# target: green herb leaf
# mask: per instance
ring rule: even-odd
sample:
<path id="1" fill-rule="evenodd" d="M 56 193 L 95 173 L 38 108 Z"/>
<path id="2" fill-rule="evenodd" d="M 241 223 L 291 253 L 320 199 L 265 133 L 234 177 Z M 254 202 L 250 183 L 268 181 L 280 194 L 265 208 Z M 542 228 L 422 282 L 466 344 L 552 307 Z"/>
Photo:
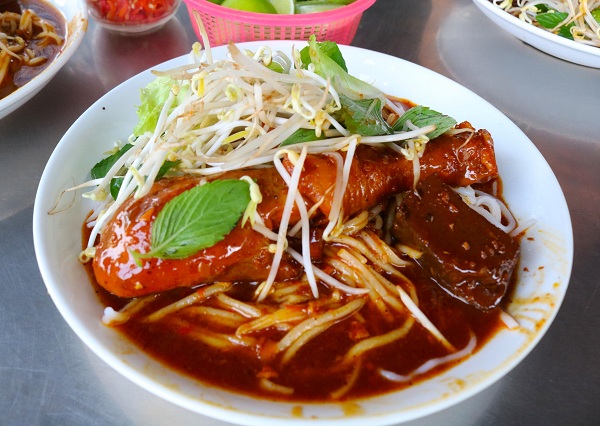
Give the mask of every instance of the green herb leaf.
<path id="1" fill-rule="evenodd" d="M 596 21 L 596 22 L 600 23 L 600 8 L 598 8 L 591 11 L 592 18 L 593 17 Z"/>
<path id="2" fill-rule="evenodd" d="M 291 135 L 283 141 L 280 145 L 281 147 L 295 144 L 300 143 L 326 139 L 323 133 L 317 138 L 315 130 L 311 129 L 298 129 Z"/>
<path id="3" fill-rule="evenodd" d="M 115 153 L 103 159 L 97 163 L 93 166 L 90 172 L 92 179 L 100 179 L 105 177 L 108 172 L 111 168 L 121 156 L 134 146 L 131 144 L 127 144 L 122 147 Z"/>
<path id="4" fill-rule="evenodd" d="M 144 254 L 137 253 L 133 255 L 138 259 L 154 257 L 168 259 L 179 259 L 188 257 L 203 249 L 210 247 L 222 240 L 236 225 L 250 201 L 249 186 L 247 181 L 231 179 L 216 181 L 188 190 L 169 201 L 159 213 L 151 229 L 151 250 Z"/>
<path id="5" fill-rule="evenodd" d="M 433 139 L 437 137 L 453 127 L 456 123 L 455 119 L 424 106 L 415 106 L 407 111 L 394 123 L 393 128 L 396 131 L 406 130 L 405 125 L 409 119 L 414 126 L 423 127 L 434 124 L 437 128 L 426 135 L 429 139 Z"/>
<path id="6" fill-rule="evenodd" d="M 322 51 L 326 56 L 330 58 L 342 68 L 345 72 L 349 72 L 348 71 L 345 61 L 341 52 L 338 46 L 335 42 L 328 41 L 318 42 L 316 43 Z M 301 60 L 304 66 L 307 67 L 311 63 L 310 48 L 309 46 L 305 46 L 300 52 Z"/>
<path id="7" fill-rule="evenodd" d="M 115 177 L 111 180 L 109 188 L 111 196 L 116 200 L 121 187 L 123 181 L 123 177 Z M 157 173 L 156 180 L 160 179 L 171 169 L 177 166 L 180 162 L 180 159 L 175 161 L 165 161 Z"/>
<path id="8" fill-rule="evenodd" d="M 375 136 L 389 134 L 393 134 L 393 129 L 387 123 L 382 115 L 382 104 L 379 98 L 372 99 L 356 100 L 351 99 L 341 94 L 340 98 L 342 106 L 342 111 L 341 116 L 345 126 L 350 133 L 366 136 Z"/>
<path id="9" fill-rule="evenodd" d="M 309 49 L 310 61 L 315 65 L 315 72 L 323 78 L 329 78 L 332 85 L 340 95 L 344 95 L 352 99 L 360 100 L 361 99 L 371 99 L 378 98 L 385 101 L 385 94 L 370 84 L 351 75 L 341 66 L 324 52 L 322 47 L 316 40 L 315 36 L 311 35 L 309 41 Z"/>
<path id="10" fill-rule="evenodd" d="M 567 18 L 568 14 L 565 12 L 561 12 L 550 10 L 548 12 L 542 13 L 538 13 L 536 16 L 536 21 L 544 28 L 548 29 L 552 29 L 556 27 L 563 21 Z"/>
<path id="11" fill-rule="evenodd" d="M 574 39 L 570 29 L 575 26 L 575 23 L 571 22 L 570 24 L 564 25 L 560 27 L 557 34 L 561 36 L 572 40 Z"/>

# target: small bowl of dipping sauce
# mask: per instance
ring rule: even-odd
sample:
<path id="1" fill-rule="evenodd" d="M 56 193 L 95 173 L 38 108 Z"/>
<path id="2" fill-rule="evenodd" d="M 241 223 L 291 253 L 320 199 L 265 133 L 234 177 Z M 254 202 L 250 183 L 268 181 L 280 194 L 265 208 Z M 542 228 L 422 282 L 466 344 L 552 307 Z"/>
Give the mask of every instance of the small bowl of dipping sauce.
<path id="1" fill-rule="evenodd" d="M 86 0 L 89 14 L 99 23 L 107 29 L 113 32 L 125 34 L 140 34 L 150 32 L 158 29 L 168 22 L 176 12 L 182 0 Z"/>

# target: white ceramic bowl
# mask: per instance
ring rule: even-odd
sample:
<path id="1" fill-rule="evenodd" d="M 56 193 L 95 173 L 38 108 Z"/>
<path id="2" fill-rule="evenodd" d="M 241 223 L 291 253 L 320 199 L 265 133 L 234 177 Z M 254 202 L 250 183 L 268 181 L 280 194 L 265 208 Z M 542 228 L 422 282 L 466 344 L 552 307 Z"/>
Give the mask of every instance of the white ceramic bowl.
<path id="1" fill-rule="evenodd" d="M 514 36 L 526 43 L 548 54 L 573 63 L 590 67 L 600 68 L 600 47 L 589 46 L 567 39 L 525 22 L 501 9 L 493 4 L 488 0 L 473 0 L 476 6 L 491 20 L 497 25 Z"/>
<path id="2" fill-rule="evenodd" d="M 17 90 L 0 100 L 0 119 L 6 116 L 17 109 L 24 104 L 40 91 L 56 74 L 67 62 L 73 55 L 79 46 L 87 30 L 88 24 L 88 15 L 86 6 L 82 0 L 45 0 L 62 14 L 65 19 L 67 26 L 66 39 L 59 53 L 55 58 L 50 65 L 46 67 L 43 71 Z"/>
<path id="3" fill-rule="evenodd" d="M 71 127 L 56 147 L 42 176 L 35 202 L 33 224 L 35 249 L 40 269 L 48 291 L 61 314 L 79 337 L 102 359 L 127 378 L 160 397 L 193 411 L 234 423 L 265 426 L 290 422 L 295 424 L 382 425 L 411 420 L 451 406 L 480 391 L 502 377 L 526 356 L 547 330 L 556 314 L 566 292 L 572 264 L 573 248 L 571 222 L 564 196 L 552 171 L 532 142 L 505 116 L 481 98 L 453 81 L 419 66 L 391 56 L 347 46 L 340 46 L 350 72 L 361 79 L 371 82 L 388 93 L 403 97 L 451 115 L 459 121 L 468 120 L 476 127 L 488 129 L 495 138 L 497 158 L 505 189 L 505 196 L 517 219 L 536 221 L 523 240 L 515 301 L 509 311 L 521 324 L 520 330 L 500 332 L 480 351 L 461 364 L 434 378 L 406 390 L 351 403 L 301 404 L 301 415 L 296 404 L 260 400 L 210 387 L 168 369 L 148 356 L 116 332 L 100 323 L 103 309 L 77 259 L 81 246 L 81 226 L 90 208 L 88 201 L 73 193 L 64 195 L 59 204 L 67 209 L 59 213 L 49 214 L 63 190 L 88 179 L 90 168 L 117 139 L 126 139 L 136 123 L 135 107 L 138 102 L 139 89 L 154 78 L 147 70 L 115 88 L 87 110 Z M 291 52 L 292 41 L 243 43 L 241 47 L 255 50 L 266 43 L 274 50 Z M 188 57 L 179 57 L 155 68 L 164 70 L 186 63 Z M 223 58 L 226 51 L 224 46 L 213 49 L 214 58 Z"/>

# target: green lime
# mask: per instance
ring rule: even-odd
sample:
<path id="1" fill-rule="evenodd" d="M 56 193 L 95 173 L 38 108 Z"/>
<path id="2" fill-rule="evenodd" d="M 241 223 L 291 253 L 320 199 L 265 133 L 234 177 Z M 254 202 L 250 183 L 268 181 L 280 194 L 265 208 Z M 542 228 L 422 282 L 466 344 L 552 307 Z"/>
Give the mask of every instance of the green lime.
<path id="1" fill-rule="evenodd" d="M 278 12 L 273 5 L 267 0 L 224 0 L 221 4 L 221 6 L 226 7 L 233 9 L 246 11 L 260 13 L 275 14 Z"/>
<path id="2" fill-rule="evenodd" d="M 295 0 L 269 0 L 272 5 L 273 5 L 277 12 L 277 14 L 294 14 L 295 10 Z"/>

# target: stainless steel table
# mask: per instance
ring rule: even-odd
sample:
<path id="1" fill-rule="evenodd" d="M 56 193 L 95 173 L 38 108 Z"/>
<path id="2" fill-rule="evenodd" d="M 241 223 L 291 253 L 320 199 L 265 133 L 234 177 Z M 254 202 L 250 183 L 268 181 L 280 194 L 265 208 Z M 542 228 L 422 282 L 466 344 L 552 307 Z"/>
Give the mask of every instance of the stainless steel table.
<path id="1" fill-rule="evenodd" d="M 574 267 L 568 293 L 553 326 L 532 353 L 506 377 L 478 395 L 454 407 L 409 424 L 414 425 L 600 425 L 600 209 L 600 69 L 585 68 L 550 57 L 500 31 L 467 0 L 380 0 L 365 13 L 353 45 L 378 51 L 419 63 L 464 85 L 503 111 L 528 135 L 549 162 L 566 195 L 574 225 L 575 251 Z M 32 211 L 39 178 L 54 147 L 72 123 L 100 96 L 136 73 L 171 58 L 187 53 L 195 39 L 185 7 L 181 7 L 175 19 L 159 32 L 135 38 L 117 37 L 91 23 L 81 48 L 45 89 L 22 108 L 0 121 L 0 425 L 225 425 L 162 401 L 123 378 L 91 353 L 64 322 L 47 294 L 35 261 L 32 237 Z"/>

